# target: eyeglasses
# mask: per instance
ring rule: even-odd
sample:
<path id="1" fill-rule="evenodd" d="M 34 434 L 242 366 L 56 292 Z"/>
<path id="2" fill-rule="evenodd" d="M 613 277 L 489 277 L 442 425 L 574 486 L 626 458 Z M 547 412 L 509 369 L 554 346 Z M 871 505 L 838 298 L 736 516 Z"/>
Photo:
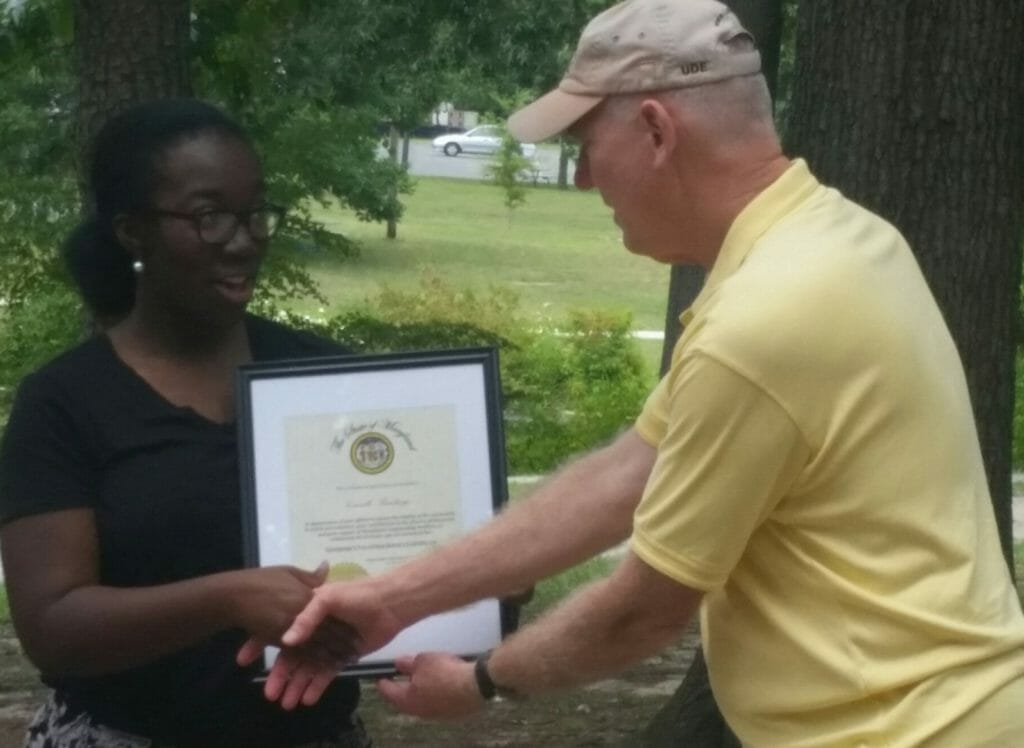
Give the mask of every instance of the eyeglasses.
<path id="1" fill-rule="evenodd" d="M 283 223 L 286 211 L 283 207 L 267 204 L 248 210 L 239 211 L 221 210 L 206 210 L 190 213 L 156 209 L 151 209 L 146 212 L 155 216 L 175 218 L 191 221 L 201 241 L 211 244 L 225 244 L 234 237 L 240 225 L 244 223 L 249 234 L 254 240 L 263 241 L 273 236 Z"/>

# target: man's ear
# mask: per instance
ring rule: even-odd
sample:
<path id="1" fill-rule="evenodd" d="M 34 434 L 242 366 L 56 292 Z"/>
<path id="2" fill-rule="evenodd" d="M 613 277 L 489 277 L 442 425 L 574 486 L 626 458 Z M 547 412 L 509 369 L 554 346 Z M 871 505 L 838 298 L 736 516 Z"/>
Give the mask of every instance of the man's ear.
<path id="1" fill-rule="evenodd" d="M 143 251 L 145 244 L 143 224 L 139 217 L 120 212 L 113 220 L 113 227 L 116 238 L 134 260 L 142 259 Z"/>
<path id="2" fill-rule="evenodd" d="M 676 147 L 678 136 L 678 125 L 664 105 L 656 99 L 645 99 L 640 106 L 640 119 L 646 135 L 654 151 L 654 166 L 662 166 L 669 162 Z"/>

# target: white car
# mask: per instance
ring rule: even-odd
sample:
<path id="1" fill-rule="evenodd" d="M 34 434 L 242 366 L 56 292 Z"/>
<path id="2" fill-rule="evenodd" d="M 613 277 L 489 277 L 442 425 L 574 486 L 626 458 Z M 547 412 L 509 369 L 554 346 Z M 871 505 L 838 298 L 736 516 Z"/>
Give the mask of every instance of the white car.
<path id="1" fill-rule="evenodd" d="M 462 153 L 473 153 L 492 154 L 498 151 L 501 145 L 504 132 L 503 127 L 496 125 L 482 125 L 463 133 L 453 133 L 442 135 L 434 139 L 432 143 L 434 149 L 443 151 L 445 155 L 454 157 Z M 531 143 L 524 143 L 519 145 L 521 153 L 527 157 L 532 157 L 536 151 L 536 146 Z"/>

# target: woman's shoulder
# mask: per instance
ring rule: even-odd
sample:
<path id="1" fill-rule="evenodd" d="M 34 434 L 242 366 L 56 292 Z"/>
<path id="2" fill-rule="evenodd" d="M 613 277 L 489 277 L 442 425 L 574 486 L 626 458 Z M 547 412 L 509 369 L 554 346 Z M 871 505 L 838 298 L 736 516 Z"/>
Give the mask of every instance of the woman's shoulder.
<path id="1" fill-rule="evenodd" d="M 109 343 L 105 337 L 99 334 L 95 334 L 71 348 L 64 351 L 26 376 L 21 384 L 22 387 L 45 388 L 61 388 L 92 387 L 109 373 L 110 367 L 116 363 Z"/>
<path id="2" fill-rule="evenodd" d="M 286 359 L 310 358 L 351 354 L 353 351 L 340 343 L 309 331 L 297 329 L 269 319 L 248 314 L 246 321 L 247 330 L 254 360 L 259 361 Z"/>

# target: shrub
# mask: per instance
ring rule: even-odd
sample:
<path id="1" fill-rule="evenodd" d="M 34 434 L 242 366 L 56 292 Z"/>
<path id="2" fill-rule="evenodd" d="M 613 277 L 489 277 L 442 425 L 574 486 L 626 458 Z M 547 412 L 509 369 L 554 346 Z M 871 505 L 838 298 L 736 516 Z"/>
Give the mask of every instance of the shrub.
<path id="1" fill-rule="evenodd" d="M 528 321 L 522 314 L 514 292 L 493 288 L 486 296 L 455 288 L 435 275 L 426 275 L 417 291 L 406 292 L 385 288 L 359 310 L 347 312 L 321 322 L 286 315 L 284 321 L 316 331 L 363 352 L 442 349 L 491 345 L 498 347 L 503 390 L 506 443 L 510 470 L 513 474 L 548 472 L 570 456 L 610 439 L 635 417 L 643 403 L 649 379 L 630 333 L 630 316 L 598 312 L 575 312 L 563 326 Z"/>
<path id="2" fill-rule="evenodd" d="M 0 423 L 5 423 L 16 387 L 23 377 L 71 346 L 81 338 L 86 328 L 78 299 L 68 287 L 53 286 L 48 290 L 4 309 L 0 317 Z"/>
<path id="3" fill-rule="evenodd" d="M 563 330 L 546 330 L 520 351 L 512 351 L 502 369 L 505 395 L 506 439 L 513 472 L 547 472 L 571 455 L 587 450 L 609 439 L 635 418 L 646 396 L 648 381 L 643 362 L 631 337 L 629 316 L 598 312 L 575 312 Z"/>

